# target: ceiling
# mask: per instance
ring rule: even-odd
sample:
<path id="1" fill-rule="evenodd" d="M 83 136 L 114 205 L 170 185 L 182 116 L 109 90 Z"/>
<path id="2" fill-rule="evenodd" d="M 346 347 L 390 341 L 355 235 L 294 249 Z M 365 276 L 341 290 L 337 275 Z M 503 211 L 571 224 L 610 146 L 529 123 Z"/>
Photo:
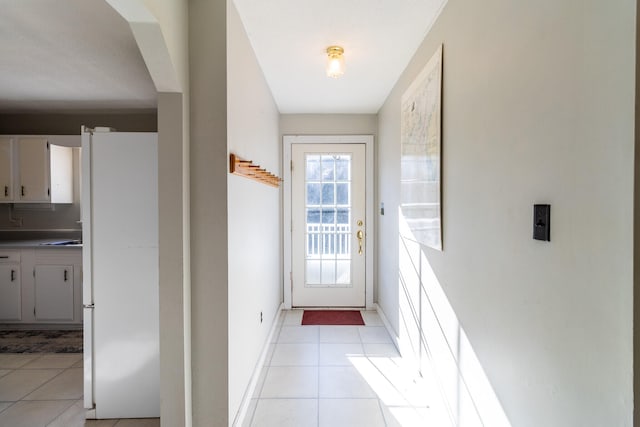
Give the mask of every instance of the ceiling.
<path id="1" fill-rule="evenodd" d="M 259 62 L 281 113 L 376 113 L 381 106 L 437 16 L 445 0 L 234 0 Z M 344 47 L 345 73 L 340 79 L 329 79 L 325 74 L 326 48 L 335 44 Z"/>
<path id="2" fill-rule="evenodd" d="M 426 34 L 445 0 L 234 0 L 259 62 L 281 113 L 376 113 Z M 0 0 L 0 111 L 9 112 L 34 111 L 143 109 L 156 108 L 156 91 L 127 23 L 103 0 Z M 326 46 L 337 44 L 345 49 L 346 72 L 339 80 L 325 76 Z"/>
<path id="3" fill-rule="evenodd" d="M 135 109 L 156 108 L 156 91 L 128 25 L 104 0 L 0 0 L 0 107 L 0 111 L 20 112 L 25 111 Z"/>

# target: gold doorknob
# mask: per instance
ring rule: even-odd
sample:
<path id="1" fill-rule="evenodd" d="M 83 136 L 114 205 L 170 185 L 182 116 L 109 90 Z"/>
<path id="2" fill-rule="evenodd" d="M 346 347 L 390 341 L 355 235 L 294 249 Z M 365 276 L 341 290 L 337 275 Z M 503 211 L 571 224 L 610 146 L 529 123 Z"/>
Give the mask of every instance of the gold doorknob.
<path id="1" fill-rule="evenodd" d="M 363 251 L 362 246 L 364 234 L 362 230 L 358 230 L 356 234 L 357 240 L 358 238 L 359 248 L 359 252 L 358 250 L 359 255 L 362 255 Z"/>

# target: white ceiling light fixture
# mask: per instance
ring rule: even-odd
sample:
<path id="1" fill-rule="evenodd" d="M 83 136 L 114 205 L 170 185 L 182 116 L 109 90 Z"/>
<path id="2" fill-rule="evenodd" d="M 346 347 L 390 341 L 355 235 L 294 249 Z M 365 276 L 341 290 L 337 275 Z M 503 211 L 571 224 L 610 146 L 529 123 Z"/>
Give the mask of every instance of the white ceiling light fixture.
<path id="1" fill-rule="evenodd" d="M 329 46 L 326 50 L 328 56 L 327 63 L 326 71 L 328 77 L 334 78 L 338 78 L 344 74 L 344 49 L 339 46 Z"/>

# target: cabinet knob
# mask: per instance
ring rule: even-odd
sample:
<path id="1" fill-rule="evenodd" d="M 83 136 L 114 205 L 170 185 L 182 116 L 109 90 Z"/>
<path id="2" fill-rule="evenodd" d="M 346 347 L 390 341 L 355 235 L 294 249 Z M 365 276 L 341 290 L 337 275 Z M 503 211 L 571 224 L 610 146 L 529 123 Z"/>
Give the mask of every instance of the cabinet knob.
<path id="1" fill-rule="evenodd" d="M 11 280 L 13 283 L 16 279 L 16 270 L 13 270 L 12 268 L 11 273 Z"/>
<path id="2" fill-rule="evenodd" d="M 25 187 L 23 186 L 21 186 L 21 196 L 25 196 Z"/>
<path id="3" fill-rule="evenodd" d="M 4 188 L 4 193 L 5 197 L 8 197 L 8 191 L 9 189 L 7 185 L 5 185 Z"/>
<path id="4" fill-rule="evenodd" d="M 65 268 L 64 273 L 64 280 L 65 282 L 68 281 L 68 272 Z"/>

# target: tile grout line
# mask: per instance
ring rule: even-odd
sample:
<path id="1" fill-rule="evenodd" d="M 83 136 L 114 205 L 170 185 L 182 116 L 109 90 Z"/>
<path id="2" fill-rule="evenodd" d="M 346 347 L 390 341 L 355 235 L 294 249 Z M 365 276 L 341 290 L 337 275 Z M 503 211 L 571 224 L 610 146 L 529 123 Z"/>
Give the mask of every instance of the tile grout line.
<path id="1" fill-rule="evenodd" d="M 61 411 L 63 412 L 61 412 L 52 419 L 47 422 L 47 424 L 45 424 L 45 427 L 48 426 L 54 422 L 58 419 L 78 401 L 77 399 L 75 400 L 73 400 L 71 404 Z M 61 401 L 65 401 L 63 400 L 58 400 Z"/>
<path id="2" fill-rule="evenodd" d="M 1 414 L 6 410 L 10 408 L 15 405 L 18 401 L 8 401 L 5 403 L 9 403 L 11 404 L 2 410 L 0 410 L 0 414 Z"/>
<path id="3" fill-rule="evenodd" d="M 76 402 L 82 399 L 35 399 L 33 400 L 20 400 L 20 401 L 27 402 L 62 402 L 67 401 Z M 18 402 L 20 402 L 19 401 L 15 401 Z"/>
<path id="4" fill-rule="evenodd" d="M 57 353 L 44 353 L 30 361 L 27 362 L 21 365 L 21 367 L 14 370 L 11 373 L 18 371 L 27 371 L 50 370 L 60 370 L 60 372 L 49 379 L 34 389 L 28 392 L 13 403 L 25 400 L 26 397 L 35 392 L 49 383 L 59 376 L 63 374 L 66 370 L 71 369 L 71 367 L 65 368 L 37 368 L 33 369 L 23 367 L 29 364 L 37 361 L 44 358 L 46 355 L 55 354 Z M 64 400 L 68 399 L 60 399 L 60 401 Z"/>
<path id="5" fill-rule="evenodd" d="M 28 360 L 25 362 L 16 367 L 10 368 L 4 368 L 0 367 L 0 369 L 6 369 L 14 371 L 19 369 L 23 369 L 24 366 L 41 358 L 42 356 L 43 355 L 38 356 L 31 360 Z M 23 356 L 25 355 L 37 354 L 35 353 L 5 353 L 3 354 L 19 356 L 25 357 Z"/>
<path id="6" fill-rule="evenodd" d="M 54 379 L 61 375 L 65 370 L 66 369 L 61 369 L 59 373 L 55 375 L 48 380 L 38 386 L 34 389 L 28 392 L 19 399 L 19 401 L 25 400 L 25 398 L 50 382 Z M 24 371 L 30 370 L 28 369 L 21 369 Z M 49 368 L 52 369 L 52 370 L 57 368 Z"/>
<path id="7" fill-rule="evenodd" d="M 388 427 L 388 423 L 386 418 L 384 410 L 382 409 L 382 405 L 381 400 L 378 396 L 377 403 L 378 401 L 378 406 L 382 416 L 383 421 L 385 425 L 385 427 Z"/>
<path id="8" fill-rule="evenodd" d="M 75 366 L 82 361 L 82 358 L 78 361 L 66 367 L 52 367 L 30 368 L 24 366 L 44 359 L 48 356 L 56 355 L 60 356 L 70 354 L 68 353 L 43 353 L 26 362 L 21 364 L 18 368 L 5 370 L 9 371 L 6 375 L 16 372 L 28 372 L 52 370 L 59 371 L 58 373 L 23 396 L 19 400 L 13 401 L 4 401 L 10 405 L 0 411 L 0 414 L 5 413 L 5 410 L 12 408 L 17 404 L 21 402 L 25 405 L 35 403 L 50 402 L 62 405 L 60 409 L 47 414 L 53 417 L 45 421 L 47 426 L 62 419 L 60 418 L 76 404 L 82 405 L 83 398 L 63 399 L 43 399 L 25 400 L 25 398 L 31 394 L 36 392 L 64 374 L 68 371 L 79 369 L 83 369 L 82 365 L 81 367 Z M 120 423 L 124 419 L 115 419 L 112 427 L 116 427 L 116 425 L 124 425 Z"/>
<path id="9" fill-rule="evenodd" d="M 324 346 L 335 344 L 340 345 L 351 344 L 351 342 L 333 342 L 323 343 L 321 339 L 323 327 L 319 326 L 316 330 L 318 364 L 317 365 L 317 376 L 318 380 L 317 387 L 317 397 L 293 397 L 289 398 L 280 396 L 278 397 L 260 398 L 263 402 L 272 400 L 295 399 L 301 402 L 313 399 L 317 402 L 317 423 L 320 424 L 320 417 L 321 413 L 320 404 L 320 383 L 321 377 L 320 372 L 322 367 L 326 367 L 320 362 L 320 357 Z M 378 344 L 385 345 L 390 343 L 386 340 L 383 340 L 378 337 L 369 337 L 368 331 L 363 327 L 356 328 L 357 336 L 357 341 L 352 344 L 357 344 L 360 349 L 360 353 L 370 361 L 373 354 L 365 354 L 365 345 L 370 344 L 374 345 Z M 388 427 L 389 423 L 384 413 L 382 400 L 378 397 L 327 397 L 326 400 L 340 401 L 345 399 L 373 401 L 375 398 L 378 404 L 379 413 L 382 418 L 383 424 Z M 294 342 L 286 342 L 282 347 L 280 341 L 276 344 L 280 349 L 289 347 L 285 344 L 302 344 L 313 343 L 313 341 Z M 306 365 L 299 365 L 282 365 L 277 367 L 288 368 L 295 368 L 312 367 L 314 364 Z M 329 367 L 340 367 L 344 365 L 325 365 Z M 296 326 L 294 325 L 283 325 L 279 332 L 282 333 L 284 326 Z M 255 410 L 251 421 L 255 422 Z M 273 363 L 274 348 L 271 363 Z M 374 323 L 372 326 L 380 326 Z M 363 340 L 363 336 L 368 339 Z M 414 409 L 414 405 L 409 405 Z M 370 343 L 365 341 L 373 341 Z M 375 330 L 370 332 L 376 332 Z"/>

